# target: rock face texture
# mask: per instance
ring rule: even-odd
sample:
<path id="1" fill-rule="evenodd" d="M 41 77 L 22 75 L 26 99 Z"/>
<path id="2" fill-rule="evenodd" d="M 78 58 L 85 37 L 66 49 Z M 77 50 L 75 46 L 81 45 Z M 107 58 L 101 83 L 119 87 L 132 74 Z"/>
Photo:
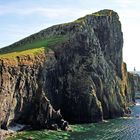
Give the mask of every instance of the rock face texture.
<path id="1" fill-rule="evenodd" d="M 48 128 L 51 123 L 56 123 L 56 121 L 61 121 L 62 117 L 59 111 L 55 111 L 46 96 L 43 90 L 43 66 L 44 61 L 47 57 L 45 55 L 41 54 L 38 57 L 33 60 L 28 57 L 20 58 L 21 60 L 13 62 L 13 66 L 7 61 L 12 61 L 10 60 L 5 60 L 1 61 L 0 83 L 1 84 L 0 99 L 0 114 L 1 128 L 2 128 L 6 129 L 9 124 L 9 123 L 13 122 L 29 124 L 33 126 L 35 128 L 41 127 L 42 128 L 46 127 L 46 123 Z"/>
<path id="2" fill-rule="evenodd" d="M 131 92 L 129 92 L 132 97 L 133 102 L 135 102 L 135 98 L 139 98 L 140 88 L 140 76 L 137 74 L 132 73 L 128 72 L 128 80 L 129 88 Z M 135 94 L 138 93 L 138 95 Z"/>
<path id="3" fill-rule="evenodd" d="M 20 56 L 13 60 L 5 59 L 1 59 L 0 68 L 0 120 L 1 128 L 7 128 L 9 124 L 14 122 L 28 124 L 35 128 L 50 128 L 56 124 L 63 129 L 67 123 L 63 120 L 66 120 L 71 123 L 85 123 L 101 121 L 104 119 L 119 117 L 127 113 L 127 107 L 128 103 L 134 101 L 131 91 L 133 86 L 130 88 L 129 84 L 132 83 L 126 69 L 122 59 L 123 35 L 121 29 L 121 25 L 117 13 L 111 10 L 103 10 L 84 17 L 70 23 L 53 26 L 7 47 L 0 50 L 1 54 L 6 49 L 13 47 L 19 47 L 24 44 L 32 42 L 38 39 L 46 39 L 49 37 L 61 36 L 67 38 L 65 42 L 57 45 L 53 45 L 50 47 L 51 53 L 47 52 L 43 52 L 32 58 L 28 55 Z"/>
<path id="4" fill-rule="evenodd" d="M 138 74 L 135 74 L 131 72 L 132 73 L 128 72 L 127 71 L 127 67 L 125 63 L 123 63 L 122 68 L 123 79 L 123 83 L 122 86 L 125 92 L 124 91 L 126 98 L 127 102 L 130 103 L 135 103 L 135 93 L 140 92 L 140 78 Z"/>

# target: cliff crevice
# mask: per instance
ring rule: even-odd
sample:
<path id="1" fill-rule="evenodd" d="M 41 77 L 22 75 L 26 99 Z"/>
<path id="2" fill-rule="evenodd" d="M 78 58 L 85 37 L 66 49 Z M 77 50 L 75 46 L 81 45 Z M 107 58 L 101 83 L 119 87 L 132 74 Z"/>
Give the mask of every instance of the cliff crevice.
<path id="1" fill-rule="evenodd" d="M 63 129 L 67 128 L 68 124 L 65 120 L 71 123 L 86 123 L 102 121 L 104 119 L 119 117 L 124 115 L 129 112 L 128 105 L 130 102 L 134 102 L 134 98 L 132 94 L 133 86 L 130 76 L 127 72 L 125 64 L 123 64 L 122 52 L 123 42 L 123 34 L 121 28 L 121 24 L 117 13 L 111 10 L 104 10 L 91 14 L 70 23 L 53 26 L 38 33 L 30 36 L 22 40 L 0 50 L 1 57 L 0 66 L 0 116 L 1 128 L 7 128 L 12 123 L 20 123 L 29 124 L 34 128 L 55 128 L 57 126 Z M 12 54 L 12 58 L 7 57 L 7 53 L 11 53 L 8 56 Z M 27 51 L 23 50 L 28 47 Z"/>

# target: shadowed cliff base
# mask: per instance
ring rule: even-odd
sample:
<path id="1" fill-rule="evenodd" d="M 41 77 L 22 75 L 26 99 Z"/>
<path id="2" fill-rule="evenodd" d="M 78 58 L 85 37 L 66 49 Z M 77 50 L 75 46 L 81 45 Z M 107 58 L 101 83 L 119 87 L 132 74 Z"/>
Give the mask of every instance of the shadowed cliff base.
<path id="1" fill-rule="evenodd" d="M 63 130 L 68 130 L 68 122 L 73 123 L 88 123 L 101 121 L 104 119 L 114 118 L 126 115 L 130 112 L 128 108 L 129 103 L 135 102 L 133 84 L 134 80 L 132 75 L 127 72 L 126 66 L 123 62 L 122 56 L 123 36 L 118 14 L 111 10 L 102 10 L 100 11 L 83 17 L 73 22 L 54 26 L 41 31 L 0 50 L 0 120 L 1 128 L 7 129 L 9 125 L 15 123 L 31 125 L 35 129 L 42 129 L 46 128 L 51 129 L 56 129 L 60 128 Z"/>

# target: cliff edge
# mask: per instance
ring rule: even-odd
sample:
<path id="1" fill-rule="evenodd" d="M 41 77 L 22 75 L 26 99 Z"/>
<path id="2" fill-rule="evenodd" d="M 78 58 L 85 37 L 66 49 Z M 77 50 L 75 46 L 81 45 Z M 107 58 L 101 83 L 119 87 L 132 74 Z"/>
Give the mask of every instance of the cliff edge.
<path id="1" fill-rule="evenodd" d="M 128 107 L 129 102 L 133 101 L 130 90 L 128 90 L 128 79 L 127 71 L 124 66 L 122 57 L 123 35 L 121 28 L 121 24 L 117 13 L 111 10 L 101 10 L 101 11 L 88 15 L 73 22 L 54 26 L 41 31 L 22 40 L 0 50 L 0 120 L 1 128 L 8 128 L 9 125 L 13 123 L 19 123 L 28 124 L 35 128 L 49 128 L 57 125 L 60 128 L 65 129 L 68 124 L 65 120 L 71 123 L 87 123 L 101 121 L 104 119 L 119 117 L 129 112 Z"/>

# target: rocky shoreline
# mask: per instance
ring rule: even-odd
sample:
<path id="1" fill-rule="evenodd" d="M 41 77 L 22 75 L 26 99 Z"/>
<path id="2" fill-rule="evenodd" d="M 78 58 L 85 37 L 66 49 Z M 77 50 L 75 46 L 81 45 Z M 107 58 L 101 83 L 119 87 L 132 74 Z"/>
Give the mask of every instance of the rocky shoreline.
<path id="1" fill-rule="evenodd" d="M 12 136 L 17 134 L 18 133 L 11 130 L 6 130 L 0 129 L 0 140 L 6 140 L 7 137 L 12 137 Z"/>
<path id="2" fill-rule="evenodd" d="M 3 129 L 8 129 L 10 125 L 15 123 L 29 125 L 34 129 L 69 130 L 69 124 L 82 123 L 91 123 L 124 116 L 131 113 L 128 107 L 130 104 L 135 102 L 135 92 L 139 89 L 140 78 L 137 76 L 128 72 L 126 64 L 123 61 L 122 53 L 123 43 L 123 34 L 121 29 L 121 25 L 118 14 L 111 10 L 101 10 L 101 11 L 88 15 L 73 22 L 65 24 L 56 25 L 41 31 L 9 46 L 0 50 L 0 53 L 10 50 L 12 48 L 21 47 L 26 44 L 35 42 L 37 40 L 52 40 L 48 49 L 32 56 L 25 54 L 11 59 L 7 58 L 0 58 L 0 127 Z M 54 42 L 60 42 L 55 44 Z"/>

